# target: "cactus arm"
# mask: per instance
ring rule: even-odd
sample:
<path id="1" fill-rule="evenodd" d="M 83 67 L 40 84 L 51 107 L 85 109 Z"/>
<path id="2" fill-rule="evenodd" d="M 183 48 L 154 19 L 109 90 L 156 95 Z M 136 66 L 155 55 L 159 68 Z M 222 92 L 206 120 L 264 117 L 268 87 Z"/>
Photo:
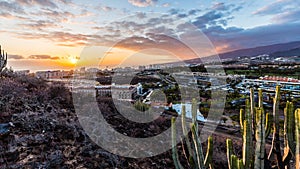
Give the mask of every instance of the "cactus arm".
<path id="1" fill-rule="evenodd" d="M 199 107 L 198 106 L 197 101 L 194 97 L 194 99 L 192 99 L 192 105 L 191 109 L 192 113 L 191 111 L 192 115 L 192 122 L 195 126 L 196 131 L 198 134 L 198 128 L 197 115 L 197 111 Z"/>
<path id="2" fill-rule="evenodd" d="M 252 102 L 251 104 L 247 98 L 246 102 L 245 111 L 245 121 L 247 121 L 247 123 L 244 123 L 243 140 L 243 149 L 245 150 L 245 154 L 243 154 L 243 162 L 245 166 L 245 168 L 249 168 L 253 159 L 253 138 L 252 134 L 253 134 L 252 130 L 253 120 L 253 116 L 251 113 L 251 105 L 253 105 Z M 252 100 L 254 101 L 253 98 Z M 247 124 L 246 126 L 244 125 Z"/>
<path id="3" fill-rule="evenodd" d="M 176 133 L 176 127 L 175 123 L 176 119 L 175 117 L 172 117 L 171 122 L 172 139 L 172 156 L 174 163 L 176 169 L 183 169 L 183 168 L 179 160 L 178 152 L 177 148 Z"/>
<path id="4" fill-rule="evenodd" d="M 244 169 L 243 160 L 238 160 L 238 168 L 240 169 Z"/>
<path id="5" fill-rule="evenodd" d="M 296 169 L 300 169 L 300 109 L 297 109 L 295 112 L 295 125 L 296 123 L 295 132 L 296 148 L 295 152 L 296 162 Z"/>
<path id="6" fill-rule="evenodd" d="M 288 117 L 289 115 L 288 122 L 288 130 L 290 130 L 286 132 L 288 132 L 288 144 L 292 154 L 295 154 L 296 145 L 295 144 L 295 132 L 294 134 L 295 128 L 295 123 L 294 106 L 292 102 L 290 102 L 290 106 L 288 110 Z"/>
<path id="7" fill-rule="evenodd" d="M 244 125 L 243 127 L 244 124 L 243 123 L 245 118 L 244 111 L 243 109 L 240 109 L 240 127 L 242 129 L 240 129 L 242 133 L 244 129 L 243 130 Z"/>
<path id="8" fill-rule="evenodd" d="M 230 169 L 240 169 L 238 168 L 239 164 L 239 161 L 236 155 L 231 155 L 231 159 L 232 167 L 231 165 L 232 168 Z"/>
<path id="9" fill-rule="evenodd" d="M 265 115 L 266 119 L 265 126 L 265 135 L 266 137 L 265 138 L 267 139 L 271 131 L 271 122 L 272 124 L 271 115 L 268 113 L 266 113 L 266 117 Z"/>
<path id="10" fill-rule="evenodd" d="M 246 169 L 250 168 L 252 156 L 252 138 L 251 134 L 252 135 L 251 131 L 252 131 L 251 127 L 251 123 L 248 122 L 250 121 L 244 120 L 244 124 L 243 139 L 243 165 L 244 165 Z"/>
<path id="11" fill-rule="evenodd" d="M 196 161 L 199 169 L 201 169 L 205 167 L 204 164 L 204 160 L 202 148 L 201 142 L 200 142 L 196 127 L 196 126 L 194 123 L 192 126 L 191 132 L 192 130 L 192 134 L 194 145 L 194 146 L 196 153 Z"/>
<path id="12" fill-rule="evenodd" d="M 227 153 L 228 167 L 229 169 L 233 169 L 232 164 L 232 157 L 231 157 L 233 154 L 233 149 L 232 140 L 231 139 L 227 139 L 226 141 Z"/>
<path id="13" fill-rule="evenodd" d="M 189 155 L 189 158 L 195 159 L 196 158 L 194 152 L 192 151 L 191 144 L 189 137 L 187 128 L 186 123 L 186 108 L 184 104 L 182 107 L 182 114 L 181 118 L 182 122 L 182 127 L 183 131 L 184 139 L 185 140 Z M 187 154 L 186 152 L 185 154 Z"/>
<path id="14" fill-rule="evenodd" d="M 197 108 L 197 103 L 196 99 L 192 99 L 192 106 L 191 110 L 192 114 L 192 123 L 197 123 L 197 112 L 198 106 Z"/>
<path id="15" fill-rule="evenodd" d="M 253 122 L 251 111 L 251 104 L 247 98 L 245 105 L 246 103 L 245 110 L 245 120 L 246 120 L 250 123 L 251 123 L 252 126 L 252 120 Z"/>
<path id="16" fill-rule="evenodd" d="M 263 108 L 263 100 L 262 89 L 259 89 L 258 93 L 258 97 L 259 101 L 258 106 L 259 108 Z"/>
<path id="17" fill-rule="evenodd" d="M 264 168 L 265 154 L 265 128 L 264 123 L 265 125 L 265 119 L 263 109 L 259 108 L 256 111 L 256 121 L 257 125 L 256 130 L 256 134 L 255 134 L 257 142 L 256 143 L 255 154 L 254 167 L 255 169 L 259 169 Z"/>
<path id="18" fill-rule="evenodd" d="M 284 152 L 283 159 L 284 165 L 288 165 L 295 151 L 294 136 L 294 122 L 295 118 L 293 112 L 293 105 L 291 102 L 287 102 L 286 104 L 286 108 L 284 110 L 284 117 L 285 115 L 284 124 Z"/>
<path id="19" fill-rule="evenodd" d="M 273 109 L 273 137 L 271 149 L 269 154 L 268 157 L 269 161 L 275 154 L 276 158 L 277 166 L 281 169 L 285 168 L 284 167 L 282 161 L 282 157 L 280 149 L 280 140 L 279 129 L 280 131 L 279 124 L 279 111 L 280 93 L 280 87 L 278 86 L 276 86 L 276 91 L 274 100 Z"/>
<path id="20" fill-rule="evenodd" d="M 255 117 L 255 105 L 254 94 L 254 90 L 252 87 L 250 90 L 250 112 L 252 119 L 252 124 L 253 134 L 255 131 L 256 126 Z"/>
<path id="21" fill-rule="evenodd" d="M 207 147 L 206 156 L 204 162 L 205 167 L 208 168 L 212 168 L 212 164 L 213 148 L 213 140 L 212 136 L 209 136 L 208 139 L 208 143 Z"/>

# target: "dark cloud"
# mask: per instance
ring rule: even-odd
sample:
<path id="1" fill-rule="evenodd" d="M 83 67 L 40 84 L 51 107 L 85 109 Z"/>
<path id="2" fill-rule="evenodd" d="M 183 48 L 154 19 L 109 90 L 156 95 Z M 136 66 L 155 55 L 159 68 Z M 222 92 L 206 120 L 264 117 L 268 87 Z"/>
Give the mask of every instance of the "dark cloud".
<path id="1" fill-rule="evenodd" d="M 59 2 L 66 4 L 73 4 L 72 0 L 56 0 Z"/>
<path id="2" fill-rule="evenodd" d="M 196 26 L 201 29 L 206 28 L 207 25 L 216 25 L 217 23 L 216 21 L 224 16 L 224 14 L 220 12 L 214 11 L 210 11 L 201 16 L 197 17 L 193 23 Z"/>
<path id="3" fill-rule="evenodd" d="M 37 33 L 17 33 L 16 36 L 20 37 L 18 38 L 29 39 L 45 39 L 56 43 L 57 45 L 62 46 L 68 46 L 72 47 L 77 46 L 81 46 L 86 45 L 87 41 L 92 41 L 92 39 L 97 38 L 97 36 L 81 34 L 78 34 L 66 32 L 53 32 L 43 33 L 39 33 L 35 32 Z"/>
<path id="4" fill-rule="evenodd" d="M 219 25 L 215 25 L 217 26 L 212 26 L 204 30 L 203 32 L 209 35 L 219 35 L 221 36 L 230 34 L 239 32 L 244 30 L 243 28 L 233 27 L 229 27 L 225 28 Z"/>
<path id="5" fill-rule="evenodd" d="M 0 12 L 0 18 L 9 19 L 14 19 L 19 18 L 17 16 L 10 14 L 12 13 L 6 12 Z"/>
<path id="6" fill-rule="evenodd" d="M 41 31 L 45 29 L 51 28 L 55 28 L 60 27 L 59 25 L 54 22 L 50 21 L 43 20 L 40 20 L 36 21 L 30 21 L 29 23 L 19 24 L 19 26 L 21 26 L 23 28 L 31 30 L 37 30 Z"/>
<path id="7" fill-rule="evenodd" d="M 55 3 L 50 0 L 17 0 L 15 1 L 21 5 L 31 6 L 34 5 L 39 5 L 45 7 L 58 8 L 58 7 Z M 66 1 L 61 1 L 64 2 L 68 2 Z"/>
<path id="8" fill-rule="evenodd" d="M 52 57 L 49 55 L 31 55 L 27 58 L 32 59 L 44 59 L 57 60 L 61 58 L 57 57 Z"/>
<path id="9" fill-rule="evenodd" d="M 58 56 L 53 56 L 55 57 L 51 57 L 51 60 L 59 60 L 61 58 Z"/>
<path id="10" fill-rule="evenodd" d="M 67 21 L 71 18 L 75 18 L 75 14 L 72 13 L 68 11 L 59 11 L 54 9 L 46 8 L 41 9 L 43 10 L 33 13 L 32 14 L 36 16 L 47 16 L 48 19 L 50 20 L 50 19 L 58 23 L 62 22 L 66 22 Z"/>
<path id="11" fill-rule="evenodd" d="M 104 6 L 103 5 L 102 10 L 107 12 L 110 11 L 114 10 L 116 8 L 113 8 L 108 6 Z"/>
<path id="12" fill-rule="evenodd" d="M 168 13 L 172 14 L 170 15 L 175 15 L 179 13 L 179 12 L 182 10 L 173 8 L 168 11 Z"/>
<path id="13" fill-rule="evenodd" d="M 204 31 L 211 27 L 219 27 L 217 26 L 227 27 L 229 21 L 233 19 L 233 13 L 241 9 L 242 7 L 237 5 L 231 4 L 219 3 L 217 3 L 213 5 L 212 8 L 207 11 L 203 14 L 195 18 L 192 23 L 203 31 Z"/>
<path id="14" fill-rule="evenodd" d="M 193 9 L 189 11 L 188 14 L 189 15 L 195 15 L 202 10 L 197 9 Z"/>
<path id="15" fill-rule="evenodd" d="M 182 18 L 184 18 L 188 16 L 187 14 L 183 13 L 179 14 L 178 13 L 177 17 Z"/>
<path id="16" fill-rule="evenodd" d="M 8 59 L 15 59 L 16 60 L 23 59 L 25 58 L 21 55 L 16 55 L 8 54 Z"/>
<path id="17" fill-rule="evenodd" d="M 128 0 L 128 2 L 135 6 L 141 7 L 145 7 L 150 6 L 156 3 L 158 0 Z"/>
<path id="18" fill-rule="evenodd" d="M 147 16 L 145 12 L 136 12 L 136 14 L 135 14 L 137 18 L 142 19 L 146 18 Z"/>
<path id="19" fill-rule="evenodd" d="M 24 14 L 24 9 L 17 3 L 4 1 L 0 1 L 1 12 L 12 12 L 17 13 Z"/>

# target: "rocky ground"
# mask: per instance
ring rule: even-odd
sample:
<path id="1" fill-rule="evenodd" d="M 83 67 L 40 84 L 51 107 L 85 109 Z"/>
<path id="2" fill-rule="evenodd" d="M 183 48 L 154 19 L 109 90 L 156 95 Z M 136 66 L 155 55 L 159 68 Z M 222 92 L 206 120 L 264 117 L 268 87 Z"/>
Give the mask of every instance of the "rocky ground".
<path id="1" fill-rule="evenodd" d="M 18 77 L 11 74 L 7 74 L 0 77 L 0 92 L 1 96 L 0 103 L 0 123 L 13 122 L 15 126 L 9 134 L 0 138 L 0 168 L 100 168 L 174 168 L 171 150 L 159 155 L 152 157 L 140 159 L 125 158 L 109 153 L 93 142 L 84 131 L 78 121 L 72 102 L 71 93 L 61 84 L 49 84 L 41 80 L 29 77 Z M 133 137 L 149 137 L 162 132 L 170 127 L 170 117 L 166 116 L 162 117 L 147 125 L 132 123 L 121 117 L 107 101 L 102 101 L 99 106 L 103 109 L 105 118 L 118 132 L 125 133 Z M 229 135 L 224 135 L 217 133 L 213 135 L 214 139 L 214 155 L 213 159 L 215 168 L 227 168 L 226 149 L 226 139 Z M 237 138 L 233 140 L 235 147 L 235 153 L 241 156 L 241 140 Z M 180 152 L 180 159 L 185 167 L 188 168 L 184 154 Z M 206 144 L 204 143 L 202 148 L 206 149 Z M 181 144 L 178 144 L 178 149 L 181 149 Z"/>

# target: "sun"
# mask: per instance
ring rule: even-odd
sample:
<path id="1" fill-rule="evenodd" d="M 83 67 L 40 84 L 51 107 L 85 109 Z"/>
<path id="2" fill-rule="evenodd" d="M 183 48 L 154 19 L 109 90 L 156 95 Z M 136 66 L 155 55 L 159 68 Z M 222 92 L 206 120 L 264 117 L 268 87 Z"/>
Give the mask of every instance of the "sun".
<path id="1" fill-rule="evenodd" d="M 78 59 L 74 57 L 72 57 L 68 60 L 73 64 L 76 64 L 78 61 Z"/>

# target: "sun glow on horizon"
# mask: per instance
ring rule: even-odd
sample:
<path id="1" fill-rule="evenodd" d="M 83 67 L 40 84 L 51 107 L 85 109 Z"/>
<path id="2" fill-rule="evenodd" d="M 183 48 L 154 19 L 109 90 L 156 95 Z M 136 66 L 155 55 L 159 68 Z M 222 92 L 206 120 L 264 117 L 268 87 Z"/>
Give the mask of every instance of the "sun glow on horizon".
<path id="1" fill-rule="evenodd" d="M 75 63 L 76 65 L 79 59 L 76 57 L 70 57 L 69 60 L 69 62 L 75 65 Z"/>

